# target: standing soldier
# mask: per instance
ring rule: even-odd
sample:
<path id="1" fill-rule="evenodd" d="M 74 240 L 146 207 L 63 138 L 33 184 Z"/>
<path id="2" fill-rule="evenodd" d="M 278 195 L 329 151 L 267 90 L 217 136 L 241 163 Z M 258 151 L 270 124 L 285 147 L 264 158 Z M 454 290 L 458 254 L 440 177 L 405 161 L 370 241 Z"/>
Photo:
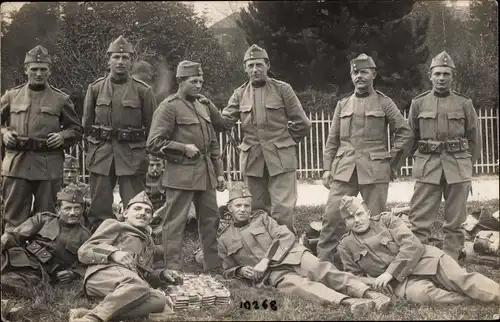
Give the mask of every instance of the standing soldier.
<path id="1" fill-rule="evenodd" d="M 409 115 L 409 122 L 415 136 L 415 143 L 412 150 L 414 153 L 413 176 L 416 180 L 413 196 L 411 200 L 409 218 L 412 224 L 412 231 L 423 244 L 427 244 L 431 233 L 430 228 L 436 218 L 442 197 L 445 199 L 443 233 L 444 231 L 443 251 L 457 261 L 464 244 L 465 238 L 461 226 L 466 220 L 466 203 L 469 191 L 471 187 L 472 167 L 480 154 L 481 146 L 477 115 L 470 98 L 451 90 L 455 65 L 449 54 L 443 51 L 432 60 L 430 68 L 430 79 L 434 88 L 414 98 L 411 104 Z"/>
<path id="2" fill-rule="evenodd" d="M 145 83 L 130 76 L 129 73 L 134 51 L 131 44 L 121 35 L 108 47 L 110 74 L 97 80 L 88 87 L 84 105 L 83 124 L 88 144 L 87 159 L 87 167 L 90 173 L 90 182 L 92 202 L 89 211 L 89 219 L 93 231 L 104 219 L 113 218 L 112 204 L 113 200 L 113 190 L 118 180 L 120 196 L 124 205 L 128 204 L 129 200 L 144 189 L 144 177 L 147 171 L 147 165 L 148 159 L 145 148 L 153 111 L 156 107 L 156 101 L 151 87 Z"/>
<path id="3" fill-rule="evenodd" d="M 34 212 L 55 212 L 56 194 L 61 188 L 63 174 L 64 148 L 68 148 L 80 139 L 82 134 L 82 128 L 69 96 L 48 84 L 47 80 L 51 74 L 50 66 L 51 60 L 47 50 L 43 46 L 38 45 L 27 53 L 25 59 L 25 72 L 28 78 L 27 83 L 14 88 L 3 95 L 1 99 L 0 113 L 1 125 L 0 129 L 6 149 L 6 153 L 2 165 L 3 182 L 2 187 L 2 196 L 4 204 L 4 211 L 5 231 L 11 231 L 29 218 L 34 197 Z"/>
<path id="4" fill-rule="evenodd" d="M 355 196 L 360 192 L 371 212 L 378 214 L 385 210 L 389 183 L 395 176 L 412 144 L 412 135 L 408 124 L 404 119 L 394 102 L 388 97 L 379 91 L 374 90 L 373 81 L 377 75 L 376 66 L 372 58 L 363 53 L 351 61 L 351 79 L 355 89 L 354 93 L 340 100 L 337 104 L 325 149 L 323 159 L 324 172 L 323 177 L 323 184 L 330 190 L 323 221 L 323 225 L 317 247 L 318 256 L 321 260 L 332 261 L 341 236 L 345 233 L 345 225 L 340 215 L 339 207 L 342 196 L 346 195 Z M 387 124 L 390 125 L 391 136 L 394 135 L 394 144 L 388 152 Z M 338 260 L 338 253 L 335 257 L 335 263 L 341 265 Z"/>
<path id="5" fill-rule="evenodd" d="M 265 50 L 256 45 L 252 45 L 246 52 L 244 56 L 245 70 L 250 80 L 235 90 L 221 115 L 215 106 L 207 100 L 215 124 L 229 130 L 240 119 L 244 136 L 240 146 L 241 152 L 240 156 L 241 169 L 245 177 L 246 183 L 253 197 L 253 208 L 267 210 L 278 223 L 286 225 L 291 231 L 295 232 L 293 211 L 297 200 L 297 186 L 296 171 L 297 167 L 296 146 L 309 131 L 311 123 L 307 117 L 298 98 L 289 84 L 267 76 L 270 65 L 268 54 Z"/>
<path id="6" fill-rule="evenodd" d="M 219 144 L 213 127 L 208 108 L 197 100 L 203 83 L 202 69 L 199 63 L 188 61 L 183 61 L 178 64 L 176 76 L 179 86 L 178 92 L 163 101 L 153 115 L 153 120 L 147 143 L 149 153 L 154 155 L 161 156 L 167 160 L 162 180 L 162 184 L 166 187 L 165 217 L 163 221 L 163 228 L 162 237 L 166 267 L 172 269 L 182 269 L 183 262 L 182 253 L 183 235 L 191 202 L 194 201 L 198 222 L 199 233 L 204 255 L 204 270 L 209 271 L 222 265 L 218 256 L 216 235 L 219 224 L 219 214 L 217 206 L 215 188 L 222 192 L 225 188 Z"/>

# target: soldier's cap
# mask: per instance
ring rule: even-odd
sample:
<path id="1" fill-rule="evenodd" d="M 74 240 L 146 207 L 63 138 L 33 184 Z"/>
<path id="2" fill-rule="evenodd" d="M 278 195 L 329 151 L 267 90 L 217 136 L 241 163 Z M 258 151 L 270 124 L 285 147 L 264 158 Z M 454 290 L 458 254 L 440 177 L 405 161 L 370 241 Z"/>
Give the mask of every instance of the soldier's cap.
<path id="1" fill-rule="evenodd" d="M 108 48 L 107 53 L 129 53 L 133 54 L 134 50 L 132 46 L 127 40 L 127 39 L 120 35 L 117 39 L 110 43 L 109 47 Z"/>
<path id="2" fill-rule="evenodd" d="M 227 203 L 228 203 L 235 199 L 239 198 L 252 197 L 251 193 L 250 192 L 244 182 L 236 182 L 229 190 L 229 197 Z"/>
<path id="3" fill-rule="evenodd" d="M 362 53 L 357 57 L 351 60 L 350 63 L 351 71 L 355 71 L 368 68 L 376 68 L 376 66 L 373 59 L 369 56 L 364 53 Z"/>
<path id="4" fill-rule="evenodd" d="M 144 203 L 148 205 L 153 209 L 154 208 L 152 203 L 150 199 L 147 195 L 145 191 L 143 191 L 139 193 L 129 201 L 126 208 L 128 209 L 132 204 L 137 203 Z"/>
<path id="5" fill-rule="evenodd" d="M 149 157 L 149 161 L 162 161 L 164 160 L 159 157 L 155 156 L 151 154 L 149 154 L 148 157 Z"/>
<path id="6" fill-rule="evenodd" d="M 183 60 L 185 61 L 182 61 L 178 64 L 176 73 L 176 77 L 181 77 L 198 76 L 202 76 L 203 74 L 202 68 L 200 63 L 193 62 L 188 60 Z"/>
<path id="7" fill-rule="evenodd" d="M 51 58 L 49 54 L 47 49 L 40 45 L 38 45 L 29 51 L 28 51 L 25 57 L 24 64 L 31 63 L 47 63 L 51 64 Z"/>
<path id="8" fill-rule="evenodd" d="M 346 196 L 343 196 L 340 202 L 340 211 L 342 219 L 344 219 L 355 214 L 358 209 L 364 205 L 364 201 L 362 199 L 355 197 L 344 195 Z"/>
<path id="9" fill-rule="evenodd" d="M 429 69 L 431 69 L 434 67 L 442 66 L 449 67 L 455 69 L 455 65 L 453 60 L 449 54 L 445 51 L 443 51 L 437 55 L 432 59 L 431 64 Z"/>
<path id="10" fill-rule="evenodd" d="M 74 184 L 69 184 L 60 191 L 57 194 L 57 200 L 62 201 L 66 201 L 74 203 L 79 203 L 83 204 L 84 202 L 84 191 Z"/>
<path id="11" fill-rule="evenodd" d="M 249 47 L 245 53 L 244 58 L 244 62 L 245 62 L 250 59 L 269 59 L 268 55 L 265 49 L 262 48 L 255 44 L 253 44 L 253 45 Z"/>
<path id="12" fill-rule="evenodd" d="M 78 159 L 75 157 L 69 154 L 65 154 L 64 165 L 63 164 L 64 169 L 79 169 Z"/>

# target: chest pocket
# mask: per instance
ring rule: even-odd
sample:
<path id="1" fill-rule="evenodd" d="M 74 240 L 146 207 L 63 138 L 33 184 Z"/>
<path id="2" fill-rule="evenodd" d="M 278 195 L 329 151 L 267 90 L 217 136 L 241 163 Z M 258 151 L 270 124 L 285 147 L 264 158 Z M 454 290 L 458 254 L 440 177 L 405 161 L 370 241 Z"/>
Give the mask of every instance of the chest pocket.
<path id="1" fill-rule="evenodd" d="M 272 243 L 272 241 L 267 231 L 264 227 L 257 227 L 253 229 L 250 232 L 257 241 L 261 246 L 263 249 L 267 250 L 268 248 Z"/>
<path id="2" fill-rule="evenodd" d="M 38 235 L 44 238 L 46 238 L 52 241 L 53 241 L 58 237 L 59 231 L 55 225 L 51 223 L 47 224 L 46 224 L 39 230 Z"/>
<path id="3" fill-rule="evenodd" d="M 380 243 L 381 245 L 389 250 L 391 254 L 395 256 L 398 252 L 399 249 L 397 245 L 389 231 L 385 231 L 381 234 Z"/>
<path id="4" fill-rule="evenodd" d="M 26 117 L 27 115 L 27 111 L 29 107 L 29 103 L 16 103 L 11 105 L 10 110 L 11 113 L 10 118 L 10 127 L 11 127 L 15 130 L 21 135 L 25 134 L 24 128 L 25 128 L 27 121 Z"/>
<path id="5" fill-rule="evenodd" d="M 418 119 L 420 131 L 420 138 L 425 140 L 426 139 L 433 139 L 437 137 L 436 120 L 437 111 L 432 111 L 428 110 L 426 111 L 421 111 L 418 116 Z"/>
<path id="6" fill-rule="evenodd" d="M 447 113 L 448 125 L 448 138 L 464 137 L 465 131 L 465 115 L 463 111 L 450 111 Z"/>
<path id="7" fill-rule="evenodd" d="M 231 256 L 236 254 L 239 250 L 243 248 L 243 246 L 240 240 L 236 240 L 238 241 L 233 241 L 232 244 L 231 244 L 227 247 L 228 251 L 228 255 Z"/>
<path id="8" fill-rule="evenodd" d="M 364 249 L 357 252 L 353 253 L 353 258 L 356 263 L 360 266 L 362 267 L 361 263 L 366 256 L 368 252 L 366 249 Z"/>
<path id="9" fill-rule="evenodd" d="M 177 117 L 175 123 L 181 126 L 190 126 L 195 125 L 200 123 L 198 119 L 197 118 L 187 117 Z"/>
<path id="10" fill-rule="evenodd" d="M 16 103 L 11 105 L 10 110 L 13 113 L 20 113 L 27 112 L 28 106 L 29 108 L 29 103 Z"/>
<path id="11" fill-rule="evenodd" d="M 142 114 L 141 105 L 139 100 L 122 100 L 122 106 L 124 110 L 125 115 L 123 115 L 123 125 L 128 127 L 129 126 L 135 128 L 141 128 L 142 122 Z"/>
<path id="12" fill-rule="evenodd" d="M 353 110 L 351 109 L 343 109 L 340 113 L 340 138 L 343 139 L 347 139 L 350 137 L 350 133 L 351 123 L 353 115 Z"/>
<path id="13" fill-rule="evenodd" d="M 96 116 L 96 121 L 100 121 L 98 122 L 105 125 L 111 125 L 107 123 L 111 112 L 111 100 L 107 98 L 98 98 L 96 102 L 96 106 L 95 110 Z"/>
<path id="14" fill-rule="evenodd" d="M 381 110 L 370 110 L 365 112 L 366 119 L 365 128 L 365 138 L 368 142 L 368 140 L 383 140 L 385 135 L 387 135 L 385 113 Z"/>

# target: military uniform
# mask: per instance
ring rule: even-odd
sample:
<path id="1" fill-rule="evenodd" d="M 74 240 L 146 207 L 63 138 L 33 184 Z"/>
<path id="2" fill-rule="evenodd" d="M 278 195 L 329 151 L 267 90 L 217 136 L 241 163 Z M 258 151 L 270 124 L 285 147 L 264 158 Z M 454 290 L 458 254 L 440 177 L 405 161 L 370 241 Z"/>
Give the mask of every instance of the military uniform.
<path id="1" fill-rule="evenodd" d="M 117 181 L 121 198 L 126 205 L 133 196 L 144 190 L 144 176 L 147 170 L 146 138 L 150 128 L 152 114 L 157 105 L 152 89 L 147 84 L 132 77 L 128 76 L 124 82 L 116 80 L 110 75 L 98 79 L 89 86 L 85 99 L 84 108 L 83 123 L 86 133 L 88 148 L 86 158 L 87 168 L 90 173 L 90 181 L 92 201 L 89 211 L 89 219 L 94 228 L 104 220 L 112 217 L 113 190 Z M 123 52 L 134 53 L 131 44 L 121 36 L 109 45 L 108 53 Z"/>
<path id="2" fill-rule="evenodd" d="M 86 314 L 81 321 L 108 321 L 112 319 L 118 320 L 136 317 L 144 316 L 150 313 L 162 312 L 167 302 L 164 293 L 153 288 L 162 286 L 165 282 L 162 278 L 163 269 L 154 270 L 152 266 L 155 256 L 161 254 L 160 246 L 155 246 L 151 234 L 151 229 L 148 225 L 146 231 L 135 227 L 126 222 L 121 222 L 115 219 L 106 219 L 97 229 L 87 242 L 82 245 L 78 251 L 78 258 L 83 264 L 88 265 L 84 280 L 84 291 L 89 296 L 103 299 L 100 303 Z M 125 251 L 133 254 L 136 259 L 136 270 L 131 270 L 112 261 L 109 256 L 116 251 Z M 152 203 L 143 191 L 129 201 L 128 208 L 133 204 L 139 202 L 149 204 L 152 208 Z"/>
<path id="3" fill-rule="evenodd" d="M 377 216 L 371 216 L 369 230 L 360 235 L 350 231 L 342 237 L 339 246 L 339 250 L 343 264 L 345 270 L 359 276 L 369 276 L 374 278 L 384 273 L 389 273 L 394 277 L 390 283 L 396 295 L 414 302 L 423 304 L 440 303 L 449 303 L 458 304 L 464 302 L 469 297 L 480 301 L 500 303 L 500 288 L 499 284 L 477 272 L 469 273 L 458 265 L 455 260 L 436 247 L 422 244 L 401 219 L 388 213 L 383 213 Z M 345 196 L 342 200 L 342 217 L 344 218 L 355 213 L 361 205 L 359 199 Z"/>
<path id="4" fill-rule="evenodd" d="M 230 129 L 240 120 L 243 133 L 243 139 L 240 145 L 240 168 L 247 184 L 253 196 L 253 209 L 262 209 L 270 212 L 272 217 L 276 219 L 279 224 L 284 224 L 295 233 L 293 212 L 297 199 L 297 186 L 296 171 L 297 167 L 296 146 L 309 132 L 312 123 L 307 117 L 298 98 L 289 84 L 272 78 L 267 78 L 264 85 L 260 87 L 254 86 L 251 82 L 247 82 L 235 90 L 221 114 L 213 104 L 209 104 L 214 124 L 218 128 Z M 253 44 L 245 53 L 244 61 L 261 58 L 268 59 L 267 51 Z"/>
<path id="5" fill-rule="evenodd" d="M 445 198 L 443 231 L 444 233 L 443 250 L 454 259 L 458 259 L 459 254 L 464 245 L 464 235 L 460 225 L 466 220 L 466 203 L 471 184 L 473 165 L 480 155 L 481 145 L 477 114 L 470 99 L 454 91 L 442 93 L 435 91 L 428 91 L 418 96 L 412 100 L 408 119 L 415 136 L 414 155 L 414 161 L 412 175 L 416 180 L 414 191 L 410 204 L 409 218 L 413 225 L 412 231 L 423 244 L 427 243 L 431 233 L 430 227 L 436 219 L 442 196 Z M 454 64 L 451 58 L 445 51 L 434 58 L 430 67 L 447 66 L 454 69 Z"/>
<path id="6" fill-rule="evenodd" d="M 166 201 L 165 205 L 162 235 L 166 267 L 174 269 L 182 269 L 183 263 L 182 249 L 183 235 L 191 202 L 195 205 L 201 242 L 204 255 L 204 269 L 209 270 L 220 266 L 220 260 L 217 255 L 216 234 L 220 216 L 218 212 L 216 197 L 217 177 L 223 175 L 222 162 L 220 158 L 220 148 L 207 107 L 196 100 L 191 102 L 184 99 L 177 93 L 172 95 L 162 102 L 153 115 L 153 122 L 148 139 L 148 152 L 166 159 L 166 164 L 162 179 L 162 184 L 166 189 Z M 201 64 L 184 61 L 178 64 L 177 77 L 185 77 L 202 75 Z M 184 153 L 186 144 L 194 144 L 201 152 L 192 158 L 188 158 Z"/>
<path id="7" fill-rule="evenodd" d="M 0 132 L 4 135 L 9 129 L 18 133 L 16 147 L 6 147 L 5 156 L 2 163 L 2 196 L 4 204 L 4 213 L 5 231 L 11 231 L 29 218 L 32 203 L 34 198 L 34 212 L 55 212 L 56 194 L 61 188 L 63 173 L 64 148 L 68 148 L 79 140 L 82 134 L 82 128 L 69 96 L 48 84 L 37 88 L 28 84 L 23 84 L 8 91 L 1 97 L 0 114 L 1 123 Z M 34 63 L 51 63 L 47 50 L 41 46 L 37 46 L 26 54 L 25 64 Z M 47 143 L 47 137 L 48 133 L 58 133 L 64 138 L 63 146 L 58 148 L 48 148 Z"/>
<path id="8" fill-rule="evenodd" d="M 90 236 L 90 232 L 80 224 L 70 225 L 62 221 L 56 213 L 40 212 L 25 221 L 10 232 L 4 233 L 1 238 L 2 261 L 1 274 L 2 288 L 9 288 L 28 294 L 32 287 L 47 279 L 52 277 L 52 283 L 56 283 L 55 275 L 59 272 L 65 270 L 70 270 L 75 274 L 83 276 L 84 268 L 78 263 L 77 250 Z M 57 196 L 58 200 L 63 200 L 72 202 L 83 203 L 83 194 L 77 187 L 73 186 L 64 188 Z"/>
<path id="9" fill-rule="evenodd" d="M 349 297 L 362 298 L 369 287 L 349 273 L 341 272 L 330 262 L 320 261 L 303 246 L 298 244 L 295 240 L 295 235 L 284 225 L 280 225 L 262 209 L 253 212 L 249 222 L 232 222 L 222 233 L 218 240 L 219 254 L 223 261 L 224 277 L 229 278 L 241 278 L 239 271 L 245 266 L 255 266 L 264 258 L 270 259 L 269 267 L 264 276 L 259 282 L 264 285 L 270 285 L 283 292 L 293 292 L 308 300 L 338 304 Z M 229 201 L 238 198 L 250 197 L 251 195 L 244 185 L 236 184 L 230 192 Z"/>
<path id="10" fill-rule="evenodd" d="M 340 216 L 339 209 L 340 200 L 344 194 L 355 196 L 360 192 L 372 213 L 377 214 L 386 210 L 386 202 L 391 173 L 397 171 L 402 164 L 412 144 L 412 135 L 408 124 L 404 119 L 396 105 L 389 97 L 378 91 L 372 91 L 362 95 L 356 93 L 342 99 L 337 103 L 325 148 L 323 158 L 323 166 L 325 171 L 331 171 L 332 180 L 323 220 L 323 225 L 317 247 L 319 259 L 332 261 L 340 238 L 345 232 L 345 226 Z M 377 67 L 370 56 L 362 54 L 351 61 L 351 70 Z M 388 152 L 387 124 L 389 124 L 391 135 L 394 135 L 393 145 Z"/>

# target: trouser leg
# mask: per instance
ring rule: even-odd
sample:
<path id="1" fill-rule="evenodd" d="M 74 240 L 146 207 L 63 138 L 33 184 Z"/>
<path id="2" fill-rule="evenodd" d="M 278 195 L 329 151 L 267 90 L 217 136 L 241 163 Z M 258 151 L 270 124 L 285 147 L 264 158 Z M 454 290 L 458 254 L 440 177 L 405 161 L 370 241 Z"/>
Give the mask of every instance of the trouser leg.
<path id="1" fill-rule="evenodd" d="M 222 264 L 221 260 L 218 255 L 217 238 L 217 230 L 219 225 L 220 217 L 216 200 L 216 194 L 215 190 L 211 189 L 206 191 L 197 191 L 195 194 L 195 204 L 200 240 L 203 252 L 203 262 L 204 270 L 209 270 L 221 266 Z M 188 213 L 192 205 L 188 204 Z"/>
<path id="2" fill-rule="evenodd" d="M 442 187 L 439 185 L 432 184 L 415 181 L 414 191 L 410 203 L 410 211 L 408 216 L 412 225 L 411 230 L 415 235 L 423 244 L 427 244 L 428 240 L 431 235 L 431 227 L 435 220 L 437 220 L 437 216 L 442 196 Z"/>
<path id="3" fill-rule="evenodd" d="M 389 183 L 375 183 L 377 184 L 360 185 L 359 188 L 362 197 L 367 206 L 370 211 L 372 216 L 377 215 L 387 210 L 386 208 L 386 204 L 388 193 Z"/>
<path id="4" fill-rule="evenodd" d="M 304 252 L 302 257 L 300 266 L 294 267 L 297 273 L 302 276 L 308 278 L 313 281 L 319 282 L 336 291 L 351 297 L 362 298 L 364 293 L 370 288 L 358 279 L 351 273 L 340 271 L 331 263 L 327 261 L 321 261 L 309 252 Z"/>
<path id="5" fill-rule="evenodd" d="M 116 316 L 114 320 L 130 319 L 138 317 L 146 316 L 151 313 L 159 313 L 164 311 L 166 303 L 166 297 L 161 291 L 151 288 L 149 296 L 147 297 L 141 302 L 136 306 L 132 306 L 131 309 Z"/>
<path id="6" fill-rule="evenodd" d="M 117 177 L 114 174 L 114 167 L 110 171 L 110 175 L 102 175 L 90 172 L 90 180 L 91 202 L 88 213 L 88 220 L 90 225 L 94 230 L 105 220 L 111 218 L 115 218 L 112 207 L 114 197 L 113 196 L 113 190 L 115 186 Z"/>
<path id="7" fill-rule="evenodd" d="M 333 262 L 335 253 L 341 237 L 346 231 L 345 223 L 340 214 L 340 200 L 345 195 L 356 196 L 358 193 L 357 175 L 353 174 L 349 182 L 344 182 L 336 180 L 332 181 L 323 219 L 323 223 L 318 242 L 317 247 L 318 258 L 322 261 L 328 261 Z"/>
<path id="8" fill-rule="evenodd" d="M 271 198 L 268 187 L 269 185 L 269 174 L 266 166 L 264 166 L 264 173 L 262 177 L 245 176 L 245 181 L 250 193 L 252 194 L 252 209 L 255 210 L 261 209 L 266 211 L 266 212 L 270 213 L 271 209 Z"/>
<path id="9" fill-rule="evenodd" d="M 444 197 L 445 201 L 444 210 L 444 215 L 443 232 L 444 236 L 443 245 L 443 251 L 457 261 L 461 251 L 464 247 L 465 237 L 462 225 L 465 221 L 467 216 L 466 209 L 466 204 L 471 182 L 461 182 L 463 183 L 449 184 L 445 183 L 444 190 Z"/>
<path id="10" fill-rule="evenodd" d="M 164 261 L 167 269 L 182 269 L 183 265 L 183 255 L 182 251 L 183 241 L 183 236 L 188 216 L 190 206 L 195 194 L 195 191 L 166 188 L 165 215 L 162 224 L 162 237 L 164 252 Z"/>
<path id="11" fill-rule="evenodd" d="M 438 268 L 435 277 L 436 282 L 444 286 L 447 290 L 452 291 L 469 296 L 471 298 L 484 302 L 495 302 L 496 304 L 500 304 L 500 285 L 491 279 L 479 273 L 475 272 L 469 273 L 456 262 L 453 258 L 446 254 L 444 254 L 439 260 Z"/>
<path id="12" fill-rule="evenodd" d="M 34 213 L 41 212 L 48 212 L 55 213 L 56 209 L 57 193 L 61 190 L 62 186 L 62 179 L 57 180 L 52 180 L 34 181 L 33 187 L 33 191 L 35 200 L 34 205 Z"/>
<path id="13" fill-rule="evenodd" d="M 32 189 L 32 185 L 30 181 L 24 179 L 12 177 L 3 177 L 2 192 L 2 197 L 4 205 L 3 209 L 4 209 L 3 219 L 5 232 L 10 232 L 30 217 L 31 207 L 33 199 Z"/>
<path id="14" fill-rule="evenodd" d="M 297 200 L 297 180 L 295 171 L 283 173 L 271 177 L 269 179 L 268 191 L 271 201 L 271 216 L 281 225 L 286 225 L 292 232 L 296 233 L 294 226 L 294 210 Z"/>
<path id="15" fill-rule="evenodd" d="M 398 297 L 405 298 L 409 301 L 420 304 L 458 304 L 463 303 L 468 299 L 467 296 L 454 292 L 449 291 L 438 287 L 430 280 L 422 276 L 422 277 L 411 276 L 406 283 L 399 283 L 397 287 L 393 290 Z"/>
<path id="16" fill-rule="evenodd" d="M 134 197 L 140 192 L 145 190 L 143 175 L 122 176 L 119 176 L 118 179 L 119 191 L 121 199 L 123 203 L 123 207 L 125 208 L 130 200 Z"/>

